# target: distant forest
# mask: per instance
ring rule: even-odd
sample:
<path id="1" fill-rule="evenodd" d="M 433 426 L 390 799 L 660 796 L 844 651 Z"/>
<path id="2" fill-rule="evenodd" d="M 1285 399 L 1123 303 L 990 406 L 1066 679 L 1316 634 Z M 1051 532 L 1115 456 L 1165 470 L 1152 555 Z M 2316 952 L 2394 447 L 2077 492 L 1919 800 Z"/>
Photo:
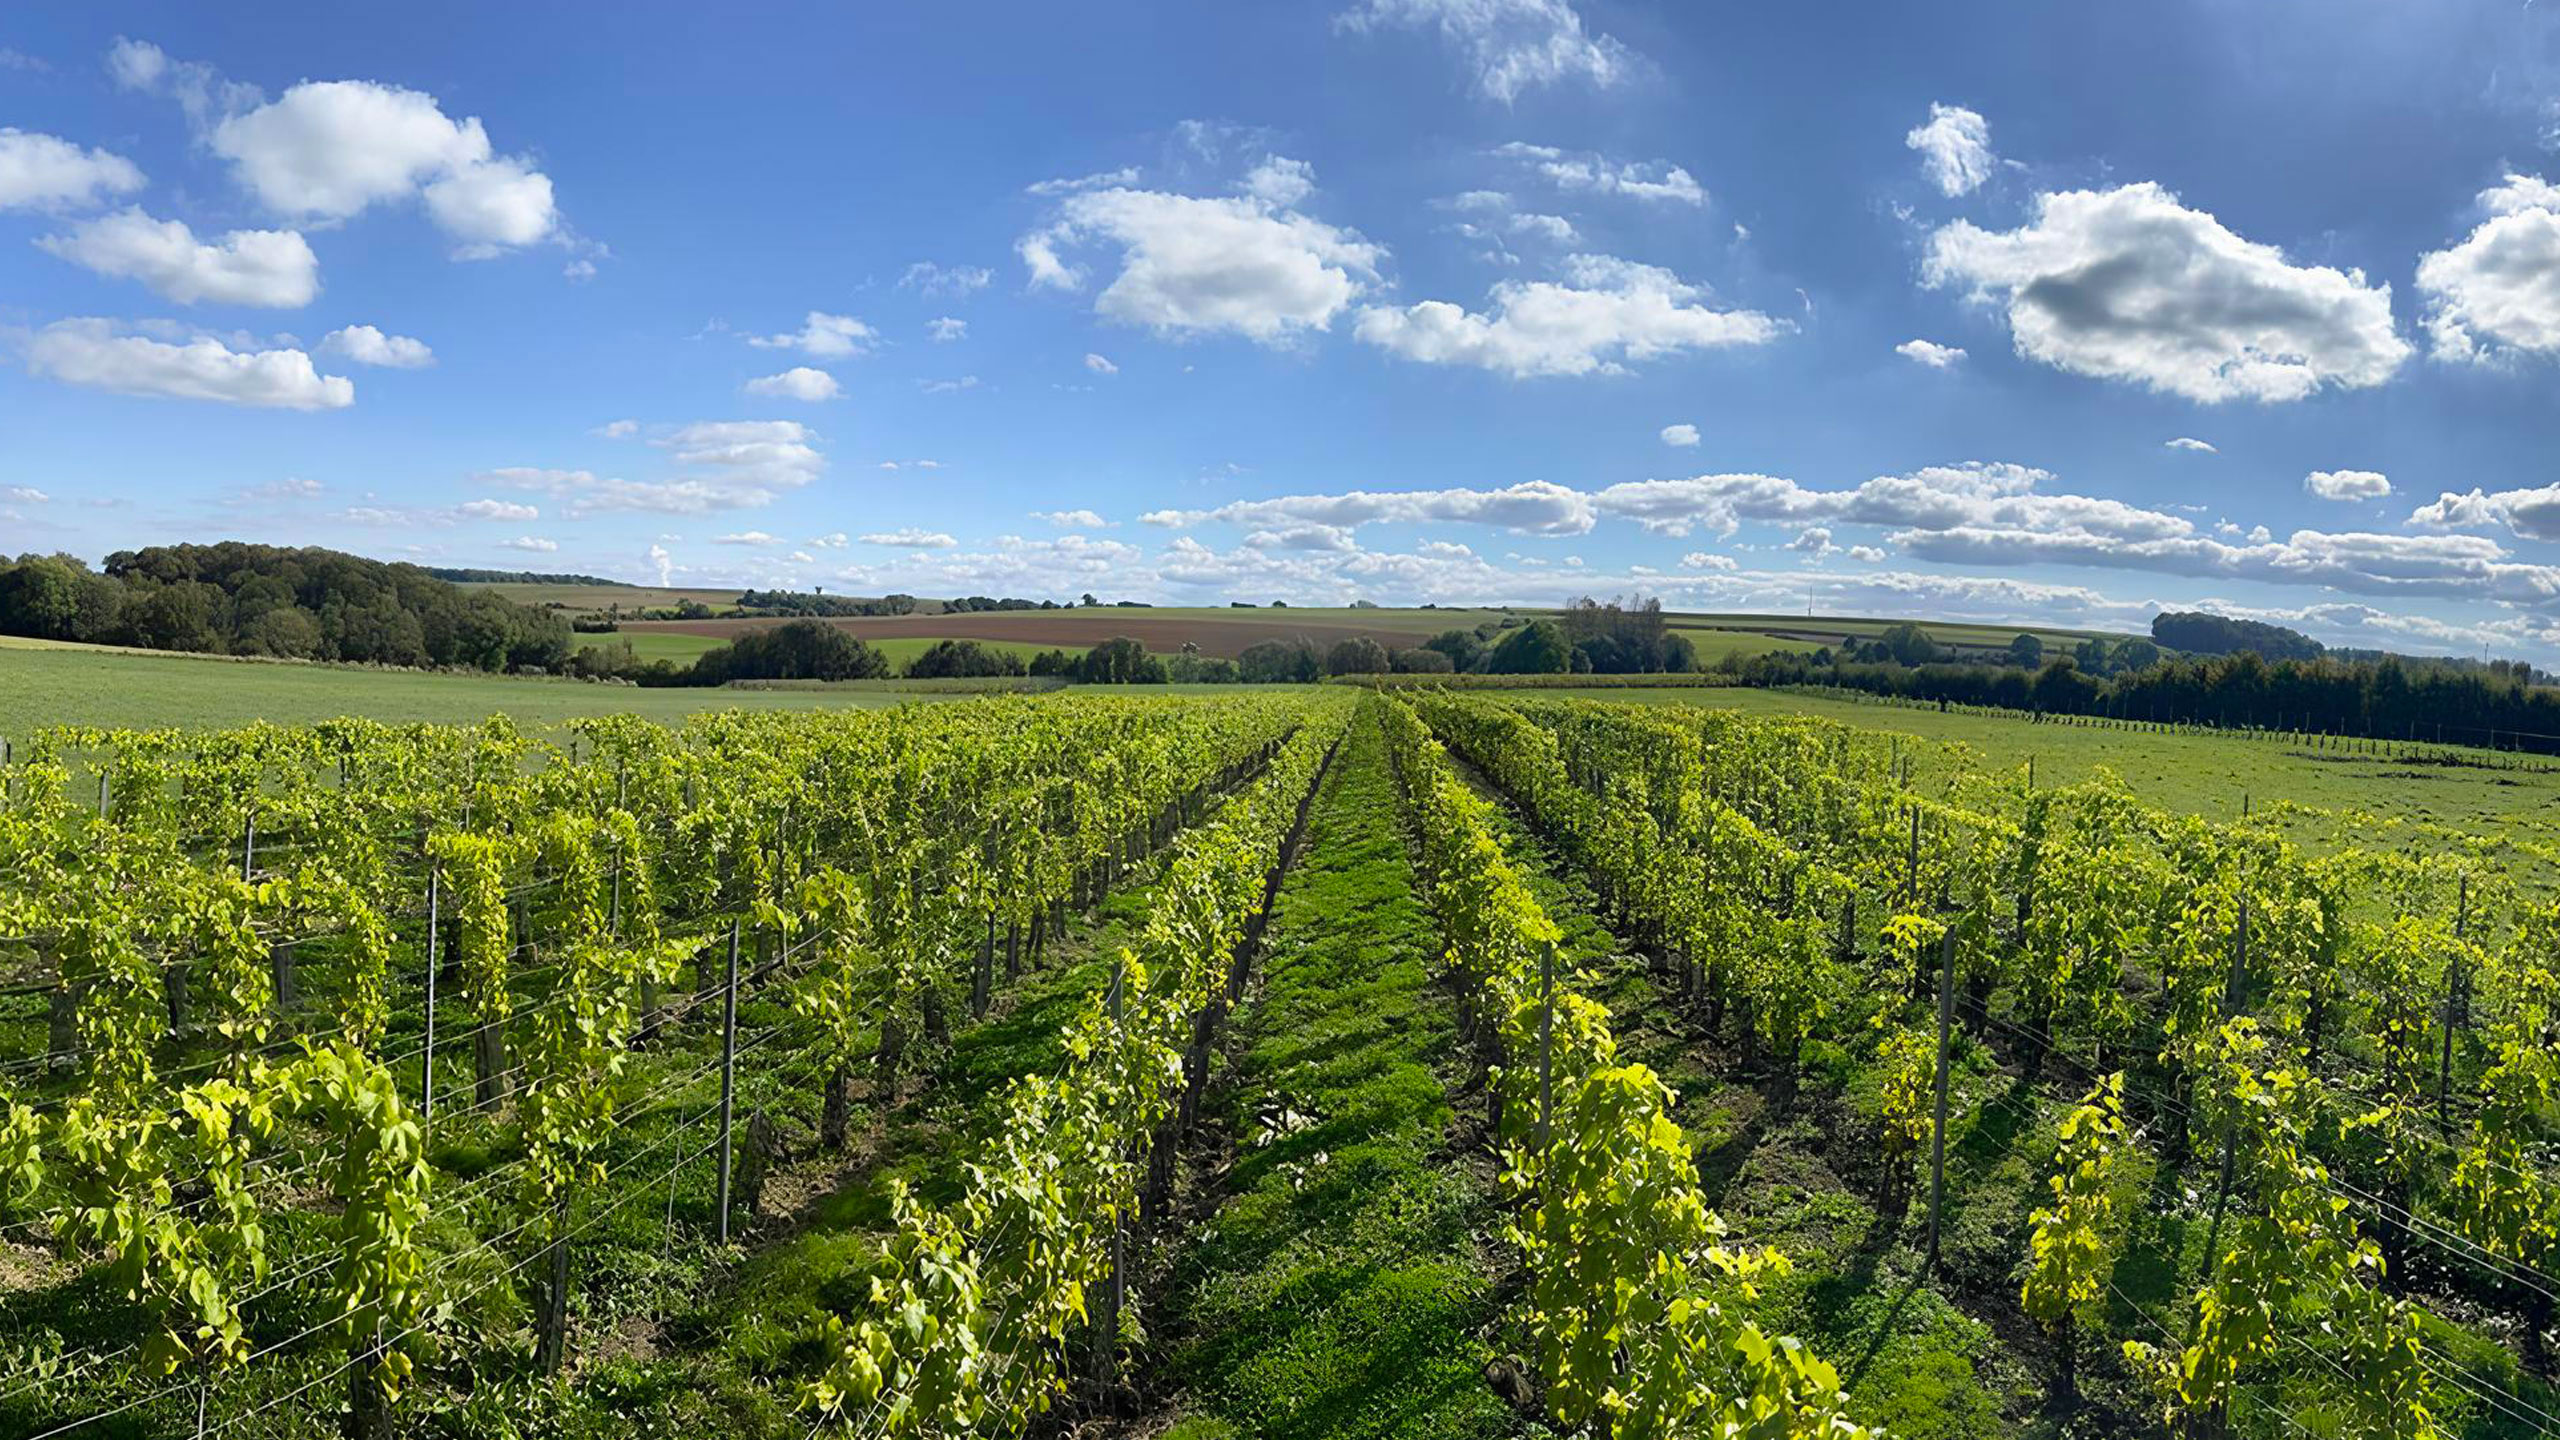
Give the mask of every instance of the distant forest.
<path id="1" fill-rule="evenodd" d="M 525 571 L 443 567 L 420 567 L 432 578 L 459 584 L 518 584 L 564 586 L 623 587 L 625 582 L 581 574 L 553 574 Z"/>
<path id="2" fill-rule="evenodd" d="M 1916 624 L 1890 626 L 1877 640 L 1834 650 L 1727 657 L 1716 668 L 1745 684 L 1837 686 L 1913 700 L 2140 720 L 2431 740 L 2560 754 L 2560 692 L 2536 683 L 2541 675 L 2525 662 L 2410 657 L 2342 658 L 2295 631 L 2207 615 L 2162 615 L 2153 640 L 2091 641 L 2047 659 L 2034 636 L 2020 635 L 2003 663 L 1954 660 Z M 2172 636 L 2202 645 L 2231 644 L 2226 654 L 2166 654 Z M 2270 659 L 2260 647 L 2279 649 L 2287 658 Z"/>
<path id="3" fill-rule="evenodd" d="M 225 542 L 115 552 L 95 571 L 77 556 L 28 554 L 0 565 L 0 634 L 177 651 L 492 671 L 565 669 L 573 642 L 568 624 L 550 611 L 511 602 L 490 591 L 467 591 L 416 566 L 381 562 L 332 550 Z"/>

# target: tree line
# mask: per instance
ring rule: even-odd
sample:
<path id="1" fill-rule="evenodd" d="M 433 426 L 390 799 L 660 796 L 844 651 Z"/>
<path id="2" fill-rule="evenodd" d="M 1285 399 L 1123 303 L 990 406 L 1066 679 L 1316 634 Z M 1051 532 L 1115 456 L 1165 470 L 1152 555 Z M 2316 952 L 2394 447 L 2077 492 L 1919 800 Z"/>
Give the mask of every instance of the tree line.
<path id="1" fill-rule="evenodd" d="M 1325 647 L 1304 636 L 1259 641 L 1232 659 L 1205 655 L 1189 644 L 1178 654 L 1153 654 L 1135 637 L 1113 637 L 1079 652 L 1057 647 L 1032 655 L 967 639 L 942 639 L 900 668 L 874 645 L 821 619 L 802 618 L 744 632 L 682 666 L 663 659 L 642 663 L 626 641 L 580 651 L 567 667 L 574 673 L 657 686 L 716 686 L 740 680 L 948 679 L 1017 676 L 1050 677 L 1081 684 L 1242 684 L 1311 683 L 1338 675 L 1642 673 L 1695 669 L 1694 649 L 1685 637 L 1665 632 L 1656 604 L 1626 607 L 1581 600 L 1564 620 L 1507 618 L 1444 631 L 1410 647 L 1394 648 L 1371 636 L 1351 636 Z"/>
<path id="2" fill-rule="evenodd" d="M 2058 655 L 2036 666 L 1930 662 L 1910 665 L 1890 658 L 1844 658 L 1827 650 L 1726 657 L 1716 668 L 1742 683 L 1756 686 L 1828 685 L 1919 701 L 2237 728 L 2263 728 L 2453 742 L 2560 754 L 2560 691 L 2533 685 L 2530 667 L 2519 664 L 2455 665 L 2388 655 L 2379 660 L 2267 659 L 2252 649 L 2219 656 L 2162 656 L 2145 665 L 2105 674 L 2082 668 L 2073 655 Z"/>
<path id="3" fill-rule="evenodd" d="M 415 565 L 388 563 L 317 547 L 291 548 L 225 542 L 116 551 L 97 570 L 73 555 L 26 554 L 0 565 L 0 634 L 176 651 L 422 667 L 549 671 L 567 668 L 572 642 L 569 626 L 554 613 L 441 581 Z"/>

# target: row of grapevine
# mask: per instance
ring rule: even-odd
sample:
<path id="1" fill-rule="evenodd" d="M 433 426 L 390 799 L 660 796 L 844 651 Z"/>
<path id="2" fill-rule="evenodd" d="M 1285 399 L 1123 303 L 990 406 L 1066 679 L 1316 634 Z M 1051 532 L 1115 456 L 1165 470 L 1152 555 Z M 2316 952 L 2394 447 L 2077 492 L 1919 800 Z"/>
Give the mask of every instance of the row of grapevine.
<path id="1" fill-rule="evenodd" d="M 1265 771 L 1199 832 L 1180 841 L 1137 947 L 1122 952 L 1106 990 L 1090 999 L 1063 1039 L 1069 1062 L 1059 1074 L 1018 1079 L 957 1203 L 934 1208 L 900 1185 L 891 1194 L 896 1234 L 874 1270 L 865 1314 L 831 1329 L 832 1364 L 806 1395 L 820 1422 L 866 1438 L 1016 1432 L 1063 1394 L 1072 1338 L 1086 1331 L 1098 1377 L 1107 1383 L 1123 1338 L 1127 1227 L 1161 1215 L 1182 1130 L 1193 1117 L 1224 1011 L 1240 996 L 1264 914 L 1349 713 L 1338 702 L 1312 714 Z"/>
<path id="2" fill-rule="evenodd" d="M 1756 1280 L 1786 1270 L 1783 1255 L 1722 1245 L 1723 1224 L 1706 1206 L 1668 1088 L 1647 1066 L 1617 1063 L 1607 1008 L 1556 974 L 1557 932 L 1508 863 L 1486 820 L 1488 807 L 1457 780 L 1425 725 L 1398 699 L 1375 701 L 1410 811 L 1429 902 L 1447 946 L 1446 962 L 1465 1000 L 1466 1027 L 1489 1059 L 1506 1185 L 1525 1207 L 1510 1231 L 1528 1276 L 1526 1316 L 1548 1411 L 1568 1430 L 1639 1440 L 1697 1434 L 1853 1439 L 1867 1433 L 1846 1418 L 1836 1372 L 1792 1338 L 1766 1336 L 1749 1316 Z"/>
<path id="3" fill-rule="evenodd" d="M 2523 1295 L 2529 1330 L 2547 1321 L 2549 1235 L 2560 1197 L 2530 1156 L 2551 1134 L 2551 925 L 2543 906 L 2519 905 L 2505 928 L 2485 922 L 2502 896 L 2493 876 L 2413 855 L 2303 856 L 2264 830 L 2156 814 L 2105 782 L 2056 793 L 1959 780 L 1947 798 L 1914 795 L 1838 726 L 1598 706 L 1429 700 L 1428 715 L 1584 864 L 1629 931 L 1664 954 L 1708 1025 L 1737 1010 L 1744 1033 L 1783 1054 L 1807 1036 L 1884 1028 L 1879 1060 L 1906 1035 L 1885 996 L 1923 994 L 1939 976 L 1985 1031 L 2009 1037 L 2030 1070 L 2052 1063 L 2097 1074 L 2130 1063 L 2150 1084 L 2139 1097 L 2176 1156 L 2218 1142 L 2234 1223 L 2218 1231 L 2188 1342 L 2136 1357 L 2159 1371 L 2174 1414 L 2212 1420 L 2251 1373 L 2279 1355 L 2310 1348 L 2342 1374 L 2332 1404 L 2344 1434 L 2431 1434 L 2433 1398 L 2449 1386 L 2483 1392 L 2420 1338 L 2427 1322 L 2385 1289 L 2391 1250 L 2445 1235 Z M 2048 1249 L 2086 1242 L 2090 1185 L 2071 1176 L 2058 1185 Z M 2086 1267 L 2031 1285 L 2030 1305 L 2057 1321 L 2090 1284 Z M 2407 1208 L 2423 1171 L 2452 1225 L 2438 1227 Z M 2423 1124 L 2428 1082 L 2446 1087 L 2441 1128 Z M 2106 1129 L 2103 1080 L 2075 1134 Z M 2455 984 L 2476 1003 L 2472 1028 L 2455 1035 Z M 2379 1095 L 2323 1081 L 2322 1070 L 2378 1084 Z M 2489 1063 L 2457 1065 L 2481 1041 Z M 1928 1133 L 1906 1102 L 1906 1134 Z M 2467 1144 L 2451 1120 L 2470 1110 Z M 2476 1076 L 2483 1104 L 2460 1099 Z"/>
<path id="4" fill-rule="evenodd" d="M 346 1345 L 353 1426 L 371 1435 L 459 1297 L 441 1278 L 462 1256 L 430 1253 L 418 1222 L 447 1186 L 426 1158 L 426 1110 L 516 1154 L 465 1189 L 542 1292 L 535 1353 L 556 1368 L 565 1342 L 570 1239 L 602 1213 L 609 1154 L 638 1110 L 679 1106 L 692 1083 L 735 1069 L 737 995 L 769 985 L 790 999 L 794 1033 L 831 1059 L 819 1079 L 838 1111 L 853 1058 L 868 1053 L 889 1097 L 901 1068 L 944 1043 L 952 998 L 985 1009 L 998 959 L 1013 973 L 1123 869 L 1205 814 L 1212 795 L 1271 757 L 1300 720 L 1297 703 L 1256 696 L 1231 702 L 994 701 L 837 716 L 708 717 L 674 733 L 632 722 L 586 722 L 566 752 L 493 724 L 466 731 L 341 725 L 199 736 L 51 734 L 10 771 L 0 822 L 1 973 L 52 1014 L 33 1055 L 0 1069 L 0 1217 L 22 1233 L 50 1232 L 75 1260 L 105 1266 L 139 1322 L 132 1366 L 144 1378 L 189 1369 L 199 1383 L 318 1328 L 274 1307 L 323 1263 L 338 1277 L 330 1324 Z M 333 1218 L 334 1259 L 273 1254 L 268 1224 L 281 1207 L 313 1206 Z M 470 1054 L 469 1106 L 431 1076 L 459 1038 Z M 74 767 L 110 777 L 105 806 L 90 806 Z M 719 1039 L 723 1062 L 686 1068 L 676 1057 Z M 741 928 L 757 942 L 744 977 L 735 958 Z M 239 816 L 246 858 L 220 839 Z"/>

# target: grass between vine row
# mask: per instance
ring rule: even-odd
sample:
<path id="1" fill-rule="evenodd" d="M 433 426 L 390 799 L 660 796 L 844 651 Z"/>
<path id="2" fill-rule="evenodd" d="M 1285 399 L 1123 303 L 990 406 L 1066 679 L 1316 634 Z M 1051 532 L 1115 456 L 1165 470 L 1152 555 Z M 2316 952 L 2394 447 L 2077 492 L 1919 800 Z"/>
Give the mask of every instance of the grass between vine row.
<path id="1" fill-rule="evenodd" d="M 1260 965 L 1260 993 L 1239 1015 L 1229 1049 L 1233 1067 L 1207 1112 L 1212 1131 L 1233 1147 L 1231 1165 L 1204 1180 L 1203 1216 L 1182 1236 L 1165 1293 L 1151 1299 L 1155 1385 L 1170 1395 L 1136 1432 L 1176 1440 L 1316 1440 L 1320 1437 L 1480 1437 L 1546 1433 L 1518 1418 L 1482 1375 L 1498 1354 L 1499 1268 L 1507 1262 L 1489 1162 L 1473 1151 L 1449 1096 L 1464 1076 L 1450 1000 L 1434 983 L 1437 941 L 1415 889 L 1378 728 L 1356 723 L 1312 815 L 1308 845 L 1279 892 Z"/>

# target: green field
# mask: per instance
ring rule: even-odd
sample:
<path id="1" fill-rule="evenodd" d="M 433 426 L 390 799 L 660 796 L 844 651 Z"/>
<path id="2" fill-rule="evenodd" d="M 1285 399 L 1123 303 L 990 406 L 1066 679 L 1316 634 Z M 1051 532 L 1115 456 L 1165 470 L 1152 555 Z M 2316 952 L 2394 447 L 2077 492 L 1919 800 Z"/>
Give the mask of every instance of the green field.
<path id="1" fill-rule="evenodd" d="M 724 614 L 733 609 L 740 591 L 733 587 L 707 588 L 665 588 L 631 585 L 592 585 L 481 582 L 464 584 L 466 589 L 486 590 L 518 603 L 556 609 L 573 615 L 602 612 L 614 605 L 626 613 L 659 608 L 670 608 L 689 598 Z"/>
<path id="2" fill-rule="evenodd" d="M 1819 643 L 1837 643 L 1841 638 L 1872 639 L 1903 620 L 1889 618 L 1683 613 L 1671 614 L 1671 624 L 1679 628 L 1699 627 L 1778 635 L 1819 637 Z M 1914 618 L 1914 622 L 1942 645 L 2004 649 L 2019 633 L 2034 635 L 2049 645 L 2075 646 L 2082 640 L 2094 638 L 2112 642 L 2135 637 L 2128 632 L 2102 631 L 2031 625 L 1995 625 Z"/>
<path id="3" fill-rule="evenodd" d="M 577 648 L 584 650 L 609 648 L 618 643 L 627 643 L 641 662 L 664 659 L 677 666 L 687 665 L 700 654 L 723 643 L 718 638 L 663 631 L 620 631 L 608 633 L 580 633 L 575 636 Z"/>
<path id="4" fill-rule="evenodd" d="M 2413 763 L 2391 755 L 2314 748 L 2295 737 L 2133 730 L 2035 721 L 2023 716 L 1950 712 L 1782 692 L 1727 687 L 1592 691 L 1592 698 L 1639 704 L 1712 706 L 1754 713 L 1792 713 L 1824 717 L 1911 741 L 1916 774 L 1923 782 L 1965 771 L 2023 774 L 2031 761 L 2038 786 L 2070 785 L 2110 770 L 2151 806 L 2225 821 L 2239 818 L 2245 803 L 2293 842 L 2314 849 L 2411 845 L 2435 853 L 2458 847 L 2455 830 L 2520 842 L 2503 857 L 2520 882 L 2560 887 L 2560 827 L 2560 775 L 2510 763 L 2513 757 L 2485 751 L 2429 750 L 2449 763 Z"/>
<path id="5" fill-rule="evenodd" d="M 1695 648 L 1698 665 L 1702 668 L 1711 666 L 1730 655 L 1747 656 L 1780 652 L 1808 653 L 1818 648 L 1818 642 L 1772 636 L 1745 631 L 1697 627 L 1675 624 L 1670 627 L 1672 633 L 1686 637 Z"/>
<path id="6" fill-rule="evenodd" d="M 388 722 L 464 723 L 502 712 L 533 728 L 587 715 L 625 713 L 671 722 L 700 711 L 719 709 L 794 709 L 890 705 L 928 697 L 886 689 L 779 691 L 716 689 L 645 689 L 545 677 L 484 676 L 189 656 L 0 640 L 0 735 L 21 736 L 52 725 L 220 727 L 262 721 L 292 725 L 351 714 Z"/>
<path id="7" fill-rule="evenodd" d="M 902 669 L 917 656 L 940 642 L 934 638 L 897 636 L 874 639 L 866 641 L 895 667 Z M 984 650 L 1014 655 L 1026 661 L 1054 647 L 1023 642 L 981 640 L 976 642 Z"/>

